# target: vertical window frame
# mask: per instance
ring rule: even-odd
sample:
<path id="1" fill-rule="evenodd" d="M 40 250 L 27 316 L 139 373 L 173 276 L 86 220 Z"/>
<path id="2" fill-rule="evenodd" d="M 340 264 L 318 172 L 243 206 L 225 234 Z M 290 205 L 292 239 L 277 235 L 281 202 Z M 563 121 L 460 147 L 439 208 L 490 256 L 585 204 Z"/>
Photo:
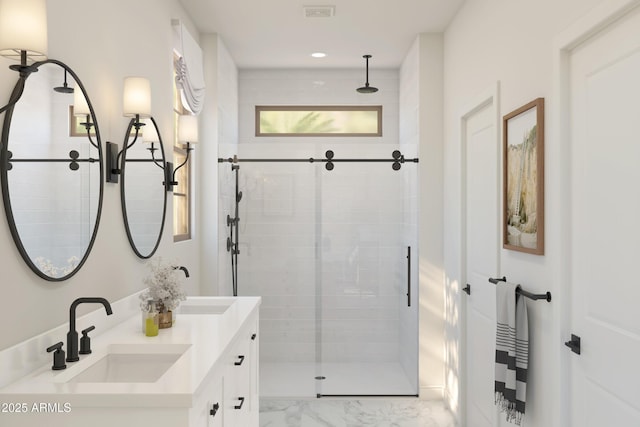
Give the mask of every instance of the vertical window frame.
<path id="1" fill-rule="evenodd" d="M 190 156 L 180 171 L 187 179 L 186 193 L 181 193 L 177 191 L 180 187 L 176 185 L 173 190 L 173 219 L 172 224 L 173 242 L 189 241 L 192 237 L 193 222 L 192 211 L 192 156 Z M 181 96 L 176 84 L 176 73 L 174 68 L 173 77 L 173 100 L 174 120 L 173 151 L 174 167 L 182 162 L 187 155 L 186 145 L 183 145 L 178 142 L 178 116 L 188 113 L 182 103 Z M 182 217 L 186 218 L 186 230 L 182 233 L 178 232 L 180 225 L 177 221 Z M 182 216 L 176 214 L 177 208 L 183 210 Z M 174 62 L 178 56 L 174 54 Z"/>

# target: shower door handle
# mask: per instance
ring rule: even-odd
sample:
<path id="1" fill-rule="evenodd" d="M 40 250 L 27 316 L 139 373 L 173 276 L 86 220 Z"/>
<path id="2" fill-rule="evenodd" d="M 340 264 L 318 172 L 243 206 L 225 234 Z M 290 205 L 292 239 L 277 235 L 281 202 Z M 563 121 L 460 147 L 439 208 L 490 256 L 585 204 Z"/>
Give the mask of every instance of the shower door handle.
<path id="1" fill-rule="evenodd" d="M 407 248 L 407 306 L 411 308 L 411 248 L 409 245 Z"/>

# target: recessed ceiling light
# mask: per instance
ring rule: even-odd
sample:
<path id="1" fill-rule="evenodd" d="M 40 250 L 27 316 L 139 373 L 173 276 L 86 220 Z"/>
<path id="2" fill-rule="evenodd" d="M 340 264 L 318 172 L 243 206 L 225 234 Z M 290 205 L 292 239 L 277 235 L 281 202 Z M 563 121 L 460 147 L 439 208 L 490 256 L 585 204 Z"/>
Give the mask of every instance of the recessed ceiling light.
<path id="1" fill-rule="evenodd" d="M 331 5 L 324 5 L 320 6 L 303 6 L 303 13 L 306 18 L 329 18 L 335 16 L 335 6 Z"/>
<path id="2" fill-rule="evenodd" d="M 322 52 L 315 52 L 311 54 L 312 57 L 317 58 L 321 58 L 326 57 L 326 53 Z"/>

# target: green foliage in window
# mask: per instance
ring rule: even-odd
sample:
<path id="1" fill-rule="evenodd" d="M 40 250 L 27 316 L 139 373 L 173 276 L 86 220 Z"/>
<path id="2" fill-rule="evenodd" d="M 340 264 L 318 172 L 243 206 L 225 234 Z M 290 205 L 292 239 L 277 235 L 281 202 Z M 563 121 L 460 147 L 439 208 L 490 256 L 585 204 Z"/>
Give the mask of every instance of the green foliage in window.
<path id="1" fill-rule="evenodd" d="M 334 119 L 325 117 L 319 112 L 310 111 L 288 112 L 288 114 L 283 114 L 273 111 L 263 111 L 260 116 L 260 127 L 262 133 L 330 133 L 335 132 L 339 129 L 333 126 Z"/>

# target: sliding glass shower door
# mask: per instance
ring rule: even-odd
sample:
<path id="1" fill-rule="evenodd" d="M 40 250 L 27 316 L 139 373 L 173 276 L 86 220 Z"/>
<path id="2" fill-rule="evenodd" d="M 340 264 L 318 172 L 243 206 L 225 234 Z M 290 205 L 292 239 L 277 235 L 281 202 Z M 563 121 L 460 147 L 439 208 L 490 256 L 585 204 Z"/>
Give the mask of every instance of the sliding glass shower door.
<path id="1" fill-rule="evenodd" d="M 367 163 L 338 164 L 333 171 L 321 170 L 318 185 L 318 233 L 320 248 L 316 262 L 317 293 L 318 297 L 317 326 L 318 367 L 322 378 L 318 385 L 318 393 L 323 396 L 334 395 L 417 395 L 417 285 L 411 296 L 410 247 L 417 253 L 415 226 L 412 205 L 415 199 L 408 185 L 415 168 L 404 167 L 395 172 L 389 164 Z"/>
<path id="2" fill-rule="evenodd" d="M 238 295 L 258 295 L 263 297 L 260 315 L 260 394 L 264 397 L 304 397 L 342 395 L 418 395 L 417 262 L 410 266 L 412 259 L 417 259 L 417 233 L 416 166 L 406 164 L 399 170 L 393 170 L 390 163 L 336 163 L 331 171 L 320 163 L 268 162 L 243 162 L 240 156 L 238 182 L 243 195 L 239 207 L 237 273 Z M 220 164 L 220 185 L 234 185 L 230 164 Z M 220 251 L 221 275 L 230 263 L 229 252 Z M 221 199 L 220 215 L 225 217 L 232 204 Z M 244 146 L 244 158 L 260 158 L 260 152 L 250 153 L 251 147 Z M 386 149 L 376 157 L 390 157 Z M 225 193 L 234 194 L 233 189 L 226 189 Z M 309 158 L 308 152 L 297 157 Z"/>

